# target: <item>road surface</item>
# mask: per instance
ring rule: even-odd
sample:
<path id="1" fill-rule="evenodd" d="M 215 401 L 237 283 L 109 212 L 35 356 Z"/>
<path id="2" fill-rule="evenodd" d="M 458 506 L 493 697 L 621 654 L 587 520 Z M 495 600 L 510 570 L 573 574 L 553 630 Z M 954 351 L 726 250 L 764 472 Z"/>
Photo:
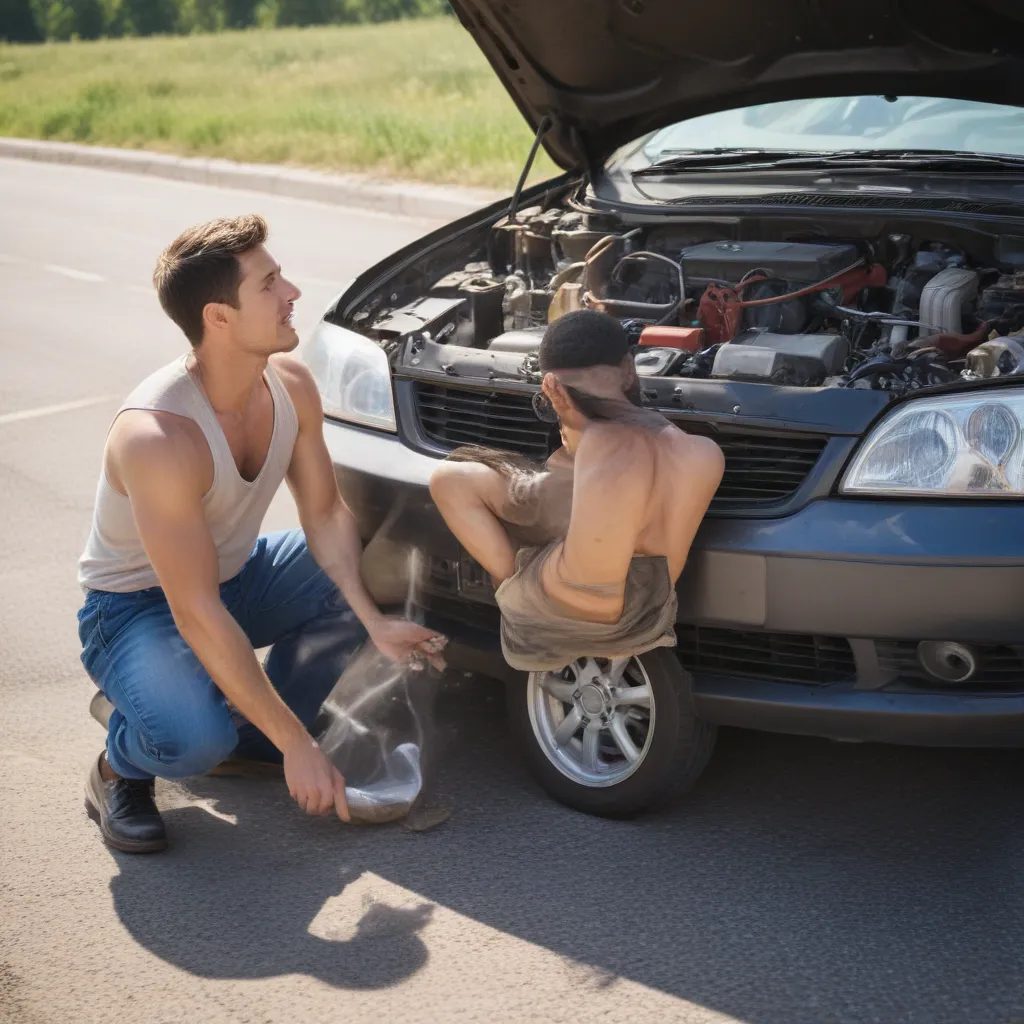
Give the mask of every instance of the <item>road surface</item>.
<path id="1" fill-rule="evenodd" d="M 146 373 L 176 356 L 186 343 L 161 313 L 148 282 L 156 254 L 183 226 L 215 215 L 257 209 L 270 219 L 272 250 L 305 292 L 297 320 L 305 334 L 341 282 L 434 225 L 382 215 L 99 171 L 0 160 L 0 525 L 0 1012 L 3 1024 L 354 1022 L 676 1021 L 680 1022 L 1002 1024 L 1024 1021 L 1024 762 L 1017 752 L 949 752 L 848 745 L 737 732 L 726 733 L 699 790 L 682 806 L 628 823 L 593 820 L 553 804 L 528 780 L 511 749 L 497 689 L 481 680 L 455 680 L 443 691 L 438 712 L 439 789 L 455 803 L 452 819 L 431 832 L 348 827 L 299 814 L 280 782 L 203 779 L 157 787 L 174 846 L 165 856 L 135 857 L 107 851 L 82 808 L 82 786 L 102 735 L 85 710 L 93 690 L 77 659 L 75 561 L 86 537 L 104 433 L 119 400 Z M 292 525 L 294 509 L 284 497 L 271 510 L 268 526 Z"/>

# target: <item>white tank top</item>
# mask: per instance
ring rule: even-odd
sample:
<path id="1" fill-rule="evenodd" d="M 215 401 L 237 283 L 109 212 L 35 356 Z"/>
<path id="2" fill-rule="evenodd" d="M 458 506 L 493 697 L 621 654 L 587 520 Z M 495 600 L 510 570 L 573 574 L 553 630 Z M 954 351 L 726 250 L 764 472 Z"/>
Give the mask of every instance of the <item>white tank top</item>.
<path id="1" fill-rule="evenodd" d="M 240 475 L 226 438 L 207 397 L 187 369 L 187 354 L 149 376 L 127 398 L 116 414 L 131 409 L 163 411 L 192 419 L 200 427 L 211 451 L 214 469 L 213 483 L 203 499 L 203 507 L 218 557 L 220 583 L 236 576 L 253 550 L 265 514 L 289 467 L 298 430 L 297 416 L 291 398 L 274 369 L 268 365 L 264 377 L 273 400 L 274 424 L 268 453 L 259 475 L 250 483 Z M 129 499 L 113 489 L 101 468 L 91 532 L 79 562 L 78 580 L 82 588 L 125 593 L 160 585 L 139 538 Z"/>

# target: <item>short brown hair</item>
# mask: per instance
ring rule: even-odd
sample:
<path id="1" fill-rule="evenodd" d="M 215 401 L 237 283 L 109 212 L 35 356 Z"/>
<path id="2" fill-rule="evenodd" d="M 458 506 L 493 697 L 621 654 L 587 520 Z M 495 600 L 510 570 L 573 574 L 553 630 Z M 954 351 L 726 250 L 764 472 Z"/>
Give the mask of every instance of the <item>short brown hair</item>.
<path id="1" fill-rule="evenodd" d="M 266 241 L 268 234 L 267 224 L 259 215 L 249 214 L 230 218 L 218 218 L 193 227 L 184 232 L 162 252 L 157 262 L 153 279 L 162 308 L 182 330 L 194 347 L 201 342 L 203 334 L 203 309 L 209 302 L 224 303 L 238 309 L 238 289 L 241 277 L 238 257 Z"/>

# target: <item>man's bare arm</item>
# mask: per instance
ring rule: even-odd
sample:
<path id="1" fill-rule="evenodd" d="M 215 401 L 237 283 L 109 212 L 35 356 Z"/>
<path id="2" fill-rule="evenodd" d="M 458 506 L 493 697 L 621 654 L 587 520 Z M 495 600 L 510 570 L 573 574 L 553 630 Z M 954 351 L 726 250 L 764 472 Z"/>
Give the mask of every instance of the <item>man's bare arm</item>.
<path id="1" fill-rule="evenodd" d="M 266 676 L 247 637 L 220 600 L 217 553 L 202 508 L 202 468 L 204 455 L 187 432 L 170 417 L 135 411 L 123 415 L 132 419 L 120 425 L 113 453 L 118 475 L 130 500 L 140 538 L 163 589 L 178 630 L 219 689 L 284 755 L 286 775 L 293 797 L 310 813 L 325 813 L 334 804 L 339 781 L 342 789 L 338 812 L 346 815 L 342 777 L 335 778 L 305 728 L 282 700 Z"/>
<path id="2" fill-rule="evenodd" d="M 292 398 L 299 422 L 299 430 L 286 480 L 295 500 L 309 549 L 316 562 L 334 582 L 381 652 L 396 660 L 404 660 L 418 650 L 435 661 L 440 648 L 439 638 L 432 632 L 407 621 L 384 616 L 367 590 L 360 572 L 363 545 L 354 516 L 340 494 L 332 461 L 323 436 L 323 411 L 318 389 L 308 369 L 296 357 L 282 356 L 274 359 L 274 366 L 280 372 Z"/>

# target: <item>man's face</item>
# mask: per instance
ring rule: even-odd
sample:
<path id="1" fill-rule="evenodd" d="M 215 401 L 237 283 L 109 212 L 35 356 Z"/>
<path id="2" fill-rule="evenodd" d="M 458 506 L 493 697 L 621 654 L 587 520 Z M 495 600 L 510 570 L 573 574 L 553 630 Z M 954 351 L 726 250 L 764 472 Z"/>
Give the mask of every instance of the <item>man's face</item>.
<path id="1" fill-rule="evenodd" d="M 239 257 L 241 276 L 238 292 L 238 308 L 227 311 L 232 341 L 246 351 L 260 355 L 291 351 L 298 346 L 299 338 L 292 324 L 294 302 L 300 297 L 301 291 L 281 274 L 281 268 L 264 246 L 260 245 Z"/>

